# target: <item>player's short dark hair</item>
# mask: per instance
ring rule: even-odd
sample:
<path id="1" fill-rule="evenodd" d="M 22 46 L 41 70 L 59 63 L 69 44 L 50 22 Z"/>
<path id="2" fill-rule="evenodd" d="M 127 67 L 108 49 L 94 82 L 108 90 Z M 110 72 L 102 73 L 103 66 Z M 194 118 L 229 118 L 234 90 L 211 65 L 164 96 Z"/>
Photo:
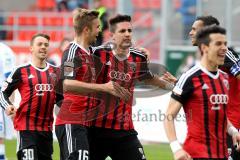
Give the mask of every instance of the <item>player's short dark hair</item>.
<path id="1" fill-rule="evenodd" d="M 115 32 L 116 28 L 116 26 L 118 23 L 125 22 L 131 22 L 131 16 L 127 15 L 121 15 L 119 14 L 109 19 L 110 32 L 113 32 L 111 33 Z"/>
<path id="2" fill-rule="evenodd" d="M 50 36 L 46 34 L 42 33 L 38 33 L 34 35 L 33 35 L 30 41 L 30 45 L 32 46 L 35 39 L 35 38 L 39 37 L 43 37 L 47 39 L 49 41 L 50 40 Z"/>
<path id="3" fill-rule="evenodd" d="M 215 25 L 211 26 L 207 26 L 197 32 L 196 39 L 197 44 L 200 49 L 201 44 L 209 45 L 210 41 L 210 34 L 217 34 L 217 33 L 221 34 L 226 35 L 226 30 L 223 28 L 219 26 Z"/>
<path id="4" fill-rule="evenodd" d="M 206 16 L 200 16 L 196 18 L 196 21 L 199 20 L 203 22 L 204 26 L 216 25 L 220 25 L 220 24 L 217 18 L 214 17 L 210 15 Z"/>

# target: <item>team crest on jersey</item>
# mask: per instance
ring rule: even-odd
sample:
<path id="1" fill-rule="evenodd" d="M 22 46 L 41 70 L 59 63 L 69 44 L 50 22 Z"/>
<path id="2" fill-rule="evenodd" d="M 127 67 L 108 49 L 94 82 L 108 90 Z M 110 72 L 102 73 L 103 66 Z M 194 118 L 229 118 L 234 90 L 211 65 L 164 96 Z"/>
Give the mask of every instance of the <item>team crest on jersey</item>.
<path id="1" fill-rule="evenodd" d="M 229 84 L 228 80 L 224 79 L 223 78 L 223 82 L 226 88 L 229 90 Z"/>
<path id="2" fill-rule="evenodd" d="M 53 80 L 54 84 L 57 80 L 57 76 L 56 73 L 50 73 L 50 78 Z"/>
<path id="3" fill-rule="evenodd" d="M 130 67 L 134 73 L 136 70 L 136 63 L 134 62 L 129 62 Z"/>

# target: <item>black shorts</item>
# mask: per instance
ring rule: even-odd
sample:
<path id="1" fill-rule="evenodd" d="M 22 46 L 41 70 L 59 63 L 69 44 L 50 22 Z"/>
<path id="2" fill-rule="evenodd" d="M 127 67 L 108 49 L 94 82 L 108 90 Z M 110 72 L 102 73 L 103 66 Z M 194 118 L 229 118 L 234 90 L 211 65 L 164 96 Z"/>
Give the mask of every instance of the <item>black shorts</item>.
<path id="1" fill-rule="evenodd" d="M 27 131 L 20 131 L 18 132 L 17 141 L 17 154 L 18 160 L 44 160 L 52 160 L 53 148 L 53 139 L 52 132 L 46 131 L 31 131 L 25 130 Z"/>
<path id="2" fill-rule="evenodd" d="M 70 160 L 89 159 L 89 149 L 88 136 L 88 132 L 87 128 L 81 125 L 73 124 L 67 124 L 63 125 L 57 125 L 55 128 L 56 135 L 59 143 L 60 151 L 60 159 L 63 160 Z M 81 158 L 78 157 L 80 156 Z"/>
<path id="3" fill-rule="evenodd" d="M 229 157 L 230 155 L 232 159 L 230 160 L 240 160 L 240 152 L 237 151 L 233 144 L 232 137 L 227 134 L 227 144 Z"/>
<path id="4" fill-rule="evenodd" d="M 113 160 L 146 160 L 146 159 L 143 148 L 140 142 L 137 137 L 137 135 L 130 132 L 130 134 L 124 134 L 124 136 L 119 136 L 119 134 L 115 134 L 118 136 L 114 137 L 113 135 L 119 131 L 113 130 L 112 132 L 112 136 L 102 136 L 104 131 L 102 128 L 100 133 L 98 129 L 94 129 L 92 128 L 91 127 L 89 136 L 90 140 L 90 160 L 104 160 L 109 156 Z M 109 135 L 109 129 L 105 129 L 107 133 L 107 134 L 104 135 Z"/>

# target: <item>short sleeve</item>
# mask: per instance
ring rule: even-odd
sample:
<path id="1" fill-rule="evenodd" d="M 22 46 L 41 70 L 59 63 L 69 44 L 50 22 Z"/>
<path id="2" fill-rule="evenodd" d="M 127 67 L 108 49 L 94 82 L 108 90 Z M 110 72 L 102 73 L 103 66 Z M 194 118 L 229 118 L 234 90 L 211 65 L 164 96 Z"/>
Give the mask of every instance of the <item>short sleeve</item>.
<path id="1" fill-rule="evenodd" d="M 182 104 L 184 104 L 188 99 L 194 90 L 194 89 L 191 76 L 190 77 L 186 74 L 188 73 L 184 73 L 179 79 L 176 84 L 172 92 L 172 93 L 171 97 L 176 100 L 180 102 Z"/>
<path id="2" fill-rule="evenodd" d="M 82 64 L 81 62 L 82 62 L 81 58 L 77 53 L 75 48 L 75 50 L 71 47 L 65 51 L 64 52 L 62 59 L 61 72 L 61 78 L 64 79 L 76 79 L 76 73 L 77 73 L 79 68 L 83 65 Z"/>
<path id="3" fill-rule="evenodd" d="M 140 70 L 138 74 L 138 80 L 142 81 L 144 80 L 151 79 L 155 76 L 154 75 L 150 70 L 148 64 L 147 56 L 145 55 L 141 57 L 141 62 L 138 63 L 141 63 L 137 65 L 140 65 Z"/>

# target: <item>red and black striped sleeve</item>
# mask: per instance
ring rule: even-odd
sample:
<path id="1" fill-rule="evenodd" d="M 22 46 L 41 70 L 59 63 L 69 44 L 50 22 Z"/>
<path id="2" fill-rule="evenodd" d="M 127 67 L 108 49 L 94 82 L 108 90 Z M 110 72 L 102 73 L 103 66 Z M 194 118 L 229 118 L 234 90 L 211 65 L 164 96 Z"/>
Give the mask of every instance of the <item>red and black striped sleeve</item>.
<path id="1" fill-rule="evenodd" d="M 81 56 L 78 55 L 78 52 L 79 48 L 76 44 L 72 43 L 71 46 L 64 51 L 62 59 L 61 72 L 61 78 L 64 79 L 76 79 L 76 74 L 78 71 L 78 70 L 82 65 L 82 61 Z"/>
<path id="2" fill-rule="evenodd" d="M 151 79 L 155 76 L 154 75 L 150 70 L 148 64 L 149 66 L 149 62 L 147 58 L 147 55 L 145 55 L 141 53 L 136 53 L 136 50 L 134 53 L 138 55 L 136 58 L 136 62 L 139 63 L 136 65 L 140 67 L 135 68 L 138 70 L 136 72 L 138 76 L 137 77 L 138 80 L 141 81 L 149 79 Z"/>
<path id="3" fill-rule="evenodd" d="M 178 80 L 172 92 L 171 97 L 176 100 L 182 104 L 183 104 L 188 100 L 190 96 L 193 92 L 194 90 L 194 86 L 192 80 L 193 76 L 197 74 L 198 68 L 196 67 L 194 67 L 190 69 L 189 72 L 184 73 Z"/>

